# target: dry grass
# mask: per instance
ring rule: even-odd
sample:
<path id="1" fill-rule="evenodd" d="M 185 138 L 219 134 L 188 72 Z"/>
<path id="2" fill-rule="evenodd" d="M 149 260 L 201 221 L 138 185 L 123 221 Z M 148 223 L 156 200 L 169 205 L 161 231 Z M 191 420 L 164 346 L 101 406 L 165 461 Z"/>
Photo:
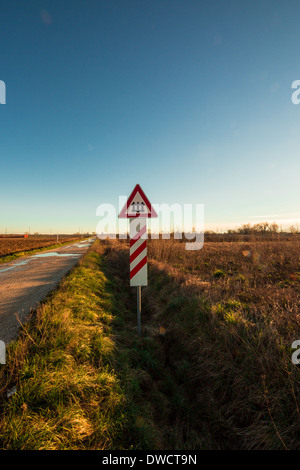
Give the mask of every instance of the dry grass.
<path id="1" fill-rule="evenodd" d="M 173 240 L 149 240 L 148 245 L 149 269 L 149 286 L 143 289 L 142 323 L 144 336 L 153 349 L 159 351 L 160 363 L 156 363 L 156 372 L 149 367 L 142 368 L 150 377 L 151 386 L 144 397 L 152 404 L 155 426 L 161 430 L 164 448 L 201 449 L 296 449 L 300 447 L 300 416 L 299 409 L 300 391 L 299 368 L 291 362 L 293 340 L 300 339 L 300 237 L 277 236 L 272 238 L 251 236 L 251 241 L 236 242 L 224 241 L 205 242 L 202 250 L 191 252 L 185 250 L 184 243 Z M 110 264 L 118 267 L 113 274 L 128 284 L 128 249 L 126 241 L 111 242 Z M 165 378 L 157 377 L 157 370 L 161 371 Z"/>
<path id="2" fill-rule="evenodd" d="M 299 370 L 291 361 L 291 343 L 300 337 L 300 240 L 296 238 L 292 240 L 254 241 L 245 243 L 209 242 L 198 252 L 186 252 L 183 244 L 173 240 L 159 241 L 152 240 L 148 244 L 148 250 L 151 261 L 151 281 L 159 301 L 152 322 L 162 323 L 174 346 L 173 353 L 176 354 L 176 340 L 191 358 L 192 380 L 199 397 L 199 403 L 204 403 L 201 393 L 205 390 L 213 407 L 230 435 L 226 442 L 229 447 L 251 449 L 300 448 L 300 422 L 299 407 L 300 393 Z M 153 300 L 152 287 L 147 294 Z"/>

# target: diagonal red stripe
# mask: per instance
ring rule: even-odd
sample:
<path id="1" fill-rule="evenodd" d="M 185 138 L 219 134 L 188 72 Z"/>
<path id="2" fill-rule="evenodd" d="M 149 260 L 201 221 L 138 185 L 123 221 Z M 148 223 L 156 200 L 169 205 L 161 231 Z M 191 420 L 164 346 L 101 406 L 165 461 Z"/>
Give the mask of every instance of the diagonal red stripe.
<path id="1" fill-rule="evenodd" d="M 130 279 L 132 279 L 138 272 L 147 262 L 147 254 L 130 272 Z"/>
<path id="2" fill-rule="evenodd" d="M 130 240 L 130 247 L 133 246 L 136 241 L 145 233 L 147 228 L 145 224 L 140 231 L 133 237 Z"/>
<path id="3" fill-rule="evenodd" d="M 145 248 L 146 250 L 146 243 L 147 241 L 145 240 L 130 256 L 130 264 Z"/>

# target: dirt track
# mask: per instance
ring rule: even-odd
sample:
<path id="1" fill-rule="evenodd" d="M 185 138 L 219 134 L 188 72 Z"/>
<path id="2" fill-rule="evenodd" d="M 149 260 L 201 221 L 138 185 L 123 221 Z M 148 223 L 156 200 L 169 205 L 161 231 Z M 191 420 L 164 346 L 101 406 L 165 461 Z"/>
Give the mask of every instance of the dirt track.
<path id="1" fill-rule="evenodd" d="M 20 323 L 24 321 L 31 309 L 36 308 L 39 303 L 45 298 L 48 293 L 56 287 L 64 275 L 73 267 L 89 248 L 94 239 L 88 239 L 55 249 L 47 251 L 34 255 L 17 259 L 8 263 L 0 264 L 0 339 L 7 344 L 17 337 Z"/>

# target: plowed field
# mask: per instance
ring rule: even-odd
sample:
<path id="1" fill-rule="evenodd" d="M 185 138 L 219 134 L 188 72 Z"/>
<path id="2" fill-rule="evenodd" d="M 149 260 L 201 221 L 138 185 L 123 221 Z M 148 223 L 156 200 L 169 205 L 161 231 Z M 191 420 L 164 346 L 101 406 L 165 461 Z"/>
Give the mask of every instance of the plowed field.
<path id="1" fill-rule="evenodd" d="M 27 238 L 0 238 L 0 258 L 9 255 L 20 252 L 25 252 L 30 250 L 37 249 L 53 245 L 57 243 L 57 236 L 50 237 L 52 236 L 30 236 Z M 71 236 L 60 236 L 59 239 L 59 243 L 75 240 L 79 237 Z"/>

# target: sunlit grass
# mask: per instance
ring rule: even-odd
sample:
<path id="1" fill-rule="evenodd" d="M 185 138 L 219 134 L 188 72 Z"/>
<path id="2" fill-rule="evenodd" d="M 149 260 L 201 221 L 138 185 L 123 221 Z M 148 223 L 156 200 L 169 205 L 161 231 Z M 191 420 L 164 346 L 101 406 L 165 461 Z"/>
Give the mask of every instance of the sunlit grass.
<path id="1" fill-rule="evenodd" d="M 141 442 L 135 442 L 130 432 L 123 433 L 123 428 L 133 426 L 136 417 L 127 408 L 124 384 L 127 380 L 125 372 L 121 382 L 116 369 L 116 344 L 112 334 L 113 323 L 115 316 L 113 312 L 113 300 L 108 291 L 108 281 L 100 267 L 101 254 L 91 251 L 61 284 L 59 289 L 39 308 L 30 321 L 23 328 L 19 339 L 9 346 L 7 356 L 7 365 L 1 369 L 0 387 L 4 393 L 16 384 L 17 392 L 9 399 L 2 398 L 0 424 L 0 448 L 5 449 L 106 449 L 122 447 L 141 446 Z"/>

